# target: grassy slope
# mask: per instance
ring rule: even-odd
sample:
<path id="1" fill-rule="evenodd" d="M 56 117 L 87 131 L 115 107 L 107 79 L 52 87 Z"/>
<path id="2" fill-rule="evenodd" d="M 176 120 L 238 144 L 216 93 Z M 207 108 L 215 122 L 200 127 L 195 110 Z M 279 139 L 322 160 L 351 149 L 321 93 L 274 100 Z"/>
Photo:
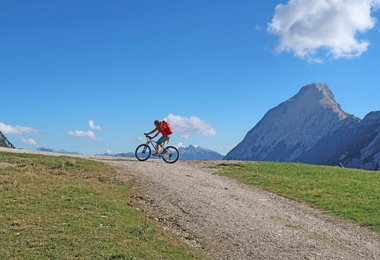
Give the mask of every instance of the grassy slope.
<path id="1" fill-rule="evenodd" d="M 155 259 L 159 258 L 172 259 L 181 259 L 198 258 L 188 248 L 164 231 L 154 222 L 149 219 L 144 213 L 129 205 L 130 186 L 133 183 L 125 184 L 113 182 L 114 170 L 108 166 L 100 163 L 72 157 L 56 157 L 35 155 L 0 153 L 0 257 L 5 258 L 78 258 L 124 259 Z"/>
<path id="2" fill-rule="evenodd" d="M 237 179 L 245 183 L 263 187 L 268 190 L 299 201 L 305 201 L 316 207 L 327 211 L 344 218 L 348 219 L 379 232 L 380 232 L 380 172 L 368 171 L 353 169 L 345 169 L 334 167 L 309 165 L 292 163 L 257 162 L 259 163 L 239 164 L 222 164 L 223 174 Z"/>

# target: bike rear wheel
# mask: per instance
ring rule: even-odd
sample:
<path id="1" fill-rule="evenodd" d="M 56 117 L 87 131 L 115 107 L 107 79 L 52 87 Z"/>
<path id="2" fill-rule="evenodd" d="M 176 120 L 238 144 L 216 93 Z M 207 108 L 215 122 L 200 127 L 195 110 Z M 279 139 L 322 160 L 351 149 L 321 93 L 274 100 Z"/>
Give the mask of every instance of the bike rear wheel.
<path id="1" fill-rule="evenodd" d="M 179 152 L 177 148 L 173 146 L 168 146 L 164 148 L 161 154 L 162 154 L 162 159 L 167 163 L 175 163 L 179 158 Z"/>
<path id="2" fill-rule="evenodd" d="M 151 153 L 151 148 L 146 144 L 142 144 L 138 146 L 135 151 L 135 157 L 140 161 L 145 161 L 150 157 Z"/>

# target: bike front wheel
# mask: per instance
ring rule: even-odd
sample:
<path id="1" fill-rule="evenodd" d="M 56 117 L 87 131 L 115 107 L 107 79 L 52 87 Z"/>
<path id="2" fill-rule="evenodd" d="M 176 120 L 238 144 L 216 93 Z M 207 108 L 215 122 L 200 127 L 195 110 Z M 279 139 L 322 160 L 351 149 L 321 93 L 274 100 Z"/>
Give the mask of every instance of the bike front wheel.
<path id="1" fill-rule="evenodd" d="M 151 148 L 146 144 L 142 144 L 138 146 L 135 151 L 135 157 L 140 161 L 145 161 L 150 157 L 151 153 Z"/>
<path id="2" fill-rule="evenodd" d="M 173 146 L 168 146 L 163 149 L 162 155 L 162 159 L 167 163 L 175 163 L 179 158 L 179 152 L 177 148 Z"/>

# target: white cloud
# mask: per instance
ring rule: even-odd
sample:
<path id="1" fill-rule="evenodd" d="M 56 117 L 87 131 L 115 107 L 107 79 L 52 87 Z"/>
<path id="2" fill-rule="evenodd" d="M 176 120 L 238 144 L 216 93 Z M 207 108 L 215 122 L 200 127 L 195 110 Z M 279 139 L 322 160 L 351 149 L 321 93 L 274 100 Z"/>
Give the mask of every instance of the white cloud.
<path id="1" fill-rule="evenodd" d="M 89 120 L 89 127 L 93 130 L 100 130 L 103 128 L 101 126 L 94 124 L 96 123 L 92 120 Z"/>
<path id="2" fill-rule="evenodd" d="M 69 135 L 76 137 L 82 138 L 86 138 L 94 140 L 102 140 L 99 138 L 97 138 L 94 132 L 90 130 L 88 131 L 76 130 L 74 131 L 69 131 Z"/>
<path id="3" fill-rule="evenodd" d="M 22 142 L 30 145 L 39 146 L 37 142 L 33 139 L 29 138 L 25 138 L 27 139 L 21 139 Z"/>
<path id="4" fill-rule="evenodd" d="M 113 154 L 113 151 L 109 149 L 106 149 L 106 154 Z"/>
<path id="5" fill-rule="evenodd" d="M 216 134 L 216 130 L 209 125 L 209 124 L 194 116 L 188 118 L 171 114 L 169 114 L 167 118 L 165 118 L 170 124 L 175 132 L 177 132 L 181 137 L 185 138 L 189 138 L 191 134 L 197 133 L 201 134 L 205 136 L 215 136 Z"/>
<path id="6" fill-rule="evenodd" d="M 19 126 L 14 126 L 8 125 L 4 123 L 0 122 L 0 131 L 4 133 L 5 134 L 15 135 L 28 134 L 34 134 L 39 132 L 35 129 L 31 127 Z"/>
<path id="7" fill-rule="evenodd" d="M 279 36 L 279 40 L 277 50 L 280 53 L 285 51 L 294 53 L 295 56 L 313 62 L 322 62 L 325 56 L 331 56 L 336 59 L 341 58 L 350 58 L 359 56 L 368 49 L 369 43 L 367 40 L 359 39 L 357 34 L 366 32 L 374 27 L 376 19 L 371 16 L 371 12 L 380 6 L 380 0 L 290 0 L 285 4 L 278 4 L 275 9 L 275 13 L 271 23 L 268 24 L 268 31 L 275 35 Z M 321 52 L 325 52 L 324 56 Z"/>

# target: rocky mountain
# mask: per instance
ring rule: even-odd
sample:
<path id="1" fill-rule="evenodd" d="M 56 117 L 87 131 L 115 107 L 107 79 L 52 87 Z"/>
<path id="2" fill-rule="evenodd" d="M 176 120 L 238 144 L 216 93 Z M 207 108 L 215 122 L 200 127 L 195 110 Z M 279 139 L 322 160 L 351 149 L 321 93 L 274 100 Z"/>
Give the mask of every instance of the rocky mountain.
<path id="1" fill-rule="evenodd" d="M 242 142 L 228 153 L 225 159 L 276 161 L 292 161 L 315 164 L 334 165 L 373 170 L 380 170 L 380 111 L 371 112 L 362 120 L 344 112 L 336 101 L 328 86 L 324 84 L 311 84 L 302 88 L 297 95 L 270 110 L 254 128 L 250 130 Z"/>
<path id="2" fill-rule="evenodd" d="M 9 141 L 3 134 L 0 130 L 0 147 L 15 148 L 15 146 L 11 143 Z"/>
<path id="3" fill-rule="evenodd" d="M 348 167 L 359 168 L 373 170 L 380 170 L 380 111 L 376 111 L 368 114 L 353 131 L 351 135 L 351 138 L 344 147 L 344 151 L 338 160 L 345 166 Z"/>
<path id="4" fill-rule="evenodd" d="M 326 84 L 311 84 L 304 87 L 293 97 L 274 108 L 268 111 L 255 127 L 251 129 L 241 143 L 240 143 L 226 155 L 225 159 L 253 160 L 276 161 L 295 161 L 318 144 L 323 139 L 337 131 L 345 132 L 352 127 L 358 124 L 360 120 L 354 116 L 344 112 L 336 101 L 334 95 Z"/>
<path id="5" fill-rule="evenodd" d="M 346 129 L 339 129 L 321 140 L 317 145 L 297 159 L 297 161 L 309 163 L 332 165 L 342 165 L 346 167 L 358 168 L 372 170 L 380 170 L 380 111 L 375 112 L 371 112 L 362 120 L 356 125 Z"/>
<path id="6" fill-rule="evenodd" d="M 211 150 L 203 148 L 199 146 L 198 146 L 191 145 L 187 147 L 180 147 L 178 148 L 180 155 L 180 159 L 183 160 L 219 160 L 223 159 L 223 155 Z"/>

